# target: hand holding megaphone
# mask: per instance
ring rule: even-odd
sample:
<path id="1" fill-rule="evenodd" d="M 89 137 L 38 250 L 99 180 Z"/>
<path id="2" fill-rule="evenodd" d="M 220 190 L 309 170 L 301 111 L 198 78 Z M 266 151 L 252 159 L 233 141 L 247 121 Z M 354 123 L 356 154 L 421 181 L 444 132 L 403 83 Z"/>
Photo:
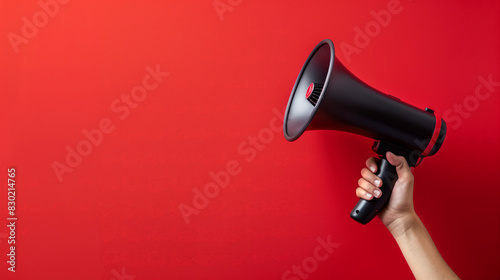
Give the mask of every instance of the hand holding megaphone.
<path id="1" fill-rule="evenodd" d="M 298 139 L 305 130 L 334 130 L 352 133 L 376 139 L 372 149 L 379 155 L 380 161 L 376 175 L 382 180 L 382 193 L 380 197 L 369 200 L 361 199 L 351 213 L 351 217 L 361 223 L 366 224 L 380 212 L 389 200 L 395 183 L 398 178 L 397 170 L 385 157 L 388 152 L 403 156 L 411 167 L 417 166 L 424 157 L 435 154 L 443 143 L 446 133 L 446 122 L 441 118 L 436 116 L 433 110 L 427 108 L 423 110 L 401 101 L 397 98 L 383 93 L 366 84 L 349 72 L 336 57 L 332 41 L 327 39 L 319 43 L 309 56 L 302 68 L 296 81 L 287 105 L 284 122 L 284 135 L 287 140 L 292 141 Z"/>

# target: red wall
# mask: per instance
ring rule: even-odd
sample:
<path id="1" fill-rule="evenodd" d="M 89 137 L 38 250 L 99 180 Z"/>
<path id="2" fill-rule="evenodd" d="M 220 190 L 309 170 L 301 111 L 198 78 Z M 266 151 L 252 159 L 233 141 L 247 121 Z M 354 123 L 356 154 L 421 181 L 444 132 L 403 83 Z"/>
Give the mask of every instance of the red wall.
<path id="1" fill-rule="evenodd" d="M 372 140 L 339 132 L 309 132 L 291 144 L 283 138 L 280 117 L 301 66 L 317 42 L 330 37 L 336 46 L 336 55 L 349 69 L 368 84 L 421 108 L 430 107 L 445 117 L 449 132 L 441 150 L 415 170 L 415 207 L 446 261 L 462 279 L 500 279 L 499 132 L 500 73 L 499 68 L 500 26 L 498 1 L 243 1 L 239 0 L 173 1 L 40 1 L 2 1 L 0 7 L 0 114 L 1 143 L 0 242 L 0 279 L 369 279 L 412 279 L 411 273 L 392 237 L 378 219 L 363 227 L 348 217 L 357 200 L 355 189 L 365 160 L 370 157 Z M 15 273 L 8 271 L 7 255 L 10 251 L 7 214 L 7 168 L 15 167 L 16 192 Z M 203 199 L 197 193 L 207 188 L 210 197 Z M 180 210 L 191 211 L 186 220 Z M 220 183 L 209 174 L 219 175 Z"/>

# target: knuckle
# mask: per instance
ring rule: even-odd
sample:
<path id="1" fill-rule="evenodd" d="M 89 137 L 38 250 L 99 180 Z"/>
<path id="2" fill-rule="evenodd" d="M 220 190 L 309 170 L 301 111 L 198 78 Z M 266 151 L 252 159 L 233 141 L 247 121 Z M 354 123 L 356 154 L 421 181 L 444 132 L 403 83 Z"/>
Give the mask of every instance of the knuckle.
<path id="1" fill-rule="evenodd" d="M 359 187 L 364 190 L 364 191 L 369 192 L 373 191 L 374 187 L 371 183 L 365 180 L 362 180 L 362 182 L 360 182 Z"/>
<path id="2" fill-rule="evenodd" d="M 356 190 L 356 194 L 358 197 L 362 197 L 364 195 L 364 191 L 363 189 L 358 187 Z"/>
<path id="3" fill-rule="evenodd" d="M 360 178 L 358 181 L 358 185 L 361 187 L 365 181 L 363 178 Z"/>
<path id="4" fill-rule="evenodd" d="M 369 170 L 367 168 L 363 168 L 361 171 L 361 175 L 366 178 L 369 174 Z"/>

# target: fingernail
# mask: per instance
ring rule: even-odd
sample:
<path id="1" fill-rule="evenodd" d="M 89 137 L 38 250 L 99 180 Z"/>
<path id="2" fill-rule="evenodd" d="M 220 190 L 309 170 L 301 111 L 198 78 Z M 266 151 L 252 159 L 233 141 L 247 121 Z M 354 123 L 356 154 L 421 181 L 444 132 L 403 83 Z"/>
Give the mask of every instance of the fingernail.
<path id="1" fill-rule="evenodd" d="M 371 166 L 370 169 L 371 171 L 375 173 L 376 172 L 375 167 Z"/>
<path id="2" fill-rule="evenodd" d="M 381 195 L 381 191 L 377 189 L 373 191 L 375 192 L 374 193 L 375 197 L 377 197 L 377 198 Z"/>
<path id="3" fill-rule="evenodd" d="M 380 181 L 381 180 L 377 179 L 375 181 L 374 179 L 374 183 L 378 188 L 380 185 Z"/>
<path id="4" fill-rule="evenodd" d="M 370 199 L 371 197 L 372 199 L 373 195 L 369 193 L 366 193 L 366 197 Z"/>

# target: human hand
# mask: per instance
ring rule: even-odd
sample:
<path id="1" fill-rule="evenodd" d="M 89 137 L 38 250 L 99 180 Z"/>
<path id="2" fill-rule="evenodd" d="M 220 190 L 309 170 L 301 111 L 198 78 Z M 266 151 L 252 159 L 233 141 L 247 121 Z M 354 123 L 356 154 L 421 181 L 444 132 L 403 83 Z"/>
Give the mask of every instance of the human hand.
<path id="1" fill-rule="evenodd" d="M 393 153 L 387 152 L 386 157 L 390 164 L 396 167 L 398 178 L 393 189 L 390 199 L 386 206 L 381 212 L 379 216 L 383 223 L 389 230 L 397 242 L 411 270 L 416 279 L 459 279 L 452 269 L 446 263 L 438 251 L 425 227 L 414 211 L 413 198 L 414 177 L 404 157 L 394 155 Z M 361 172 L 362 177 L 358 182 L 359 187 L 355 190 L 358 197 L 367 200 L 375 199 L 381 196 L 381 188 L 382 180 L 374 174 L 378 170 L 377 163 L 377 159 L 371 158 L 366 161 L 367 168 L 363 168 Z"/>
<path id="2" fill-rule="evenodd" d="M 397 232 L 400 228 L 402 223 L 406 229 L 408 221 L 412 221 L 416 216 L 413 205 L 413 196 L 414 178 L 409 166 L 404 157 L 395 155 L 391 152 L 387 152 L 386 157 L 390 164 L 396 167 L 398 178 L 393 189 L 389 202 L 379 215 L 384 225 L 394 234 L 398 234 Z M 361 172 L 362 177 L 358 182 L 359 187 L 356 190 L 356 195 L 360 198 L 367 200 L 375 199 L 381 196 L 381 192 L 382 180 L 374 174 L 378 171 L 377 162 L 378 159 L 371 157 L 366 162 L 366 168 L 363 168 Z"/>

